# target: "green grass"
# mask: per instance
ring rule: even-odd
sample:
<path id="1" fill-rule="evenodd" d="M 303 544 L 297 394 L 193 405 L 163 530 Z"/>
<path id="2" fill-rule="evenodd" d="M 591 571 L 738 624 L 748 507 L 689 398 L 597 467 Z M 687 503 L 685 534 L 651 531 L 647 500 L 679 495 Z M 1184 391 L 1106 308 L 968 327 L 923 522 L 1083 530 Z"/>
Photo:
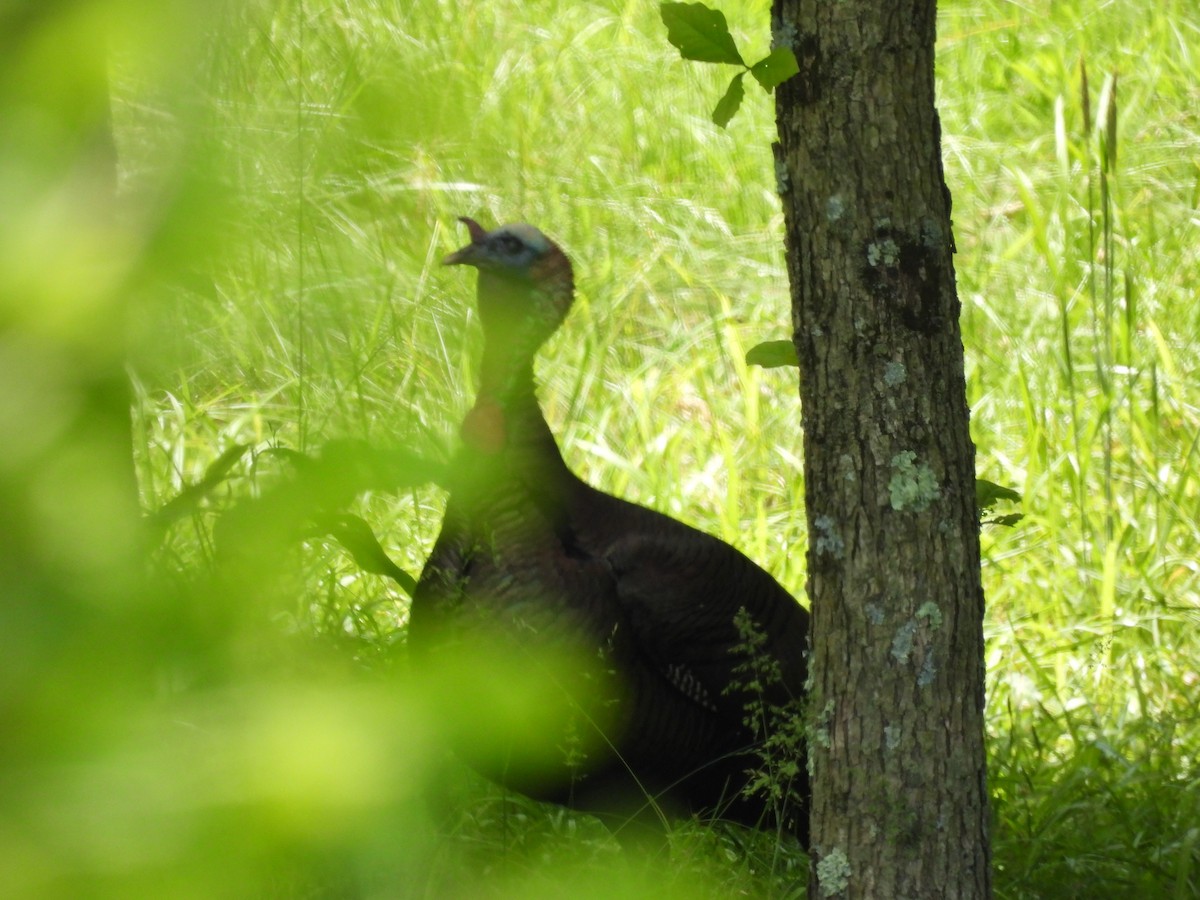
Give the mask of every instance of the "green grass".
<path id="1" fill-rule="evenodd" d="M 274 447 L 310 451 L 344 436 L 443 454 L 472 398 L 479 344 L 469 275 L 436 262 L 465 239 L 455 216 L 535 222 L 564 245 L 577 267 L 578 305 L 539 363 L 544 408 L 570 463 L 593 484 L 668 512 L 733 542 L 803 595 L 805 532 L 797 391 L 792 373 L 744 366 L 746 348 L 791 332 L 772 159 L 773 101 L 753 85 L 729 132 L 707 121 L 728 74 L 677 60 L 652 4 L 275 0 L 180 33 L 156 66 L 116 64 L 114 117 L 131 240 L 149 258 L 134 314 L 135 454 L 144 507 L 160 507 L 237 442 L 253 448 L 197 513 L 173 525 L 159 554 L 172 613 L 156 613 L 129 643 L 144 665 L 99 679 L 90 705 L 49 685 L 38 702 L 57 729 L 88 738 L 0 821 L 0 867 L 20 874 L 27 893 L 209 896 L 234 882 L 247 894 L 535 895 L 628 893 L 785 896 L 803 880 L 804 858 L 767 840 L 685 826 L 672 835 L 672 865 L 629 863 L 591 820 L 500 795 L 456 768 L 443 773 L 430 717 L 392 653 L 406 618 L 405 596 L 324 541 L 244 546 L 238 583 L 196 586 L 185 576 L 222 551 L 221 512 L 276 485 L 291 469 Z M 1024 520 L 1013 530 L 984 530 L 989 750 L 999 897 L 1191 897 L 1200 893 L 1200 628 L 1200 304 L 1200 16 L 1188 1 L 1095 3 L 943 3 L 938 75 L 947 182 L 952 189 L 969 390 L 979 475 L 1022 491 Z M 417 572 L 438 530 L 442 494 L 425 487 L 363 496 L 356 504 L 402 567 Z M 725 7 L 748 58 L 768 47 L 767 2 Z M 1117 154 L 1102 165 L 1101 114 L 1116 118 Z M 433 822 L 422 784 L 451 795 Z M 1116 105 L 1101 105 L 1102 86 L 1116 74 Z M 110 811 L 112 795 L 149 799 Z M 144 698 L 143 669 L 161 685 Z M 1091 81 L 1085 113 L 1081 60 Z"/>
<path id="2" fill-rule="evenodd" d="M 1195 111 L 1199 19 L 1188 11 L 1147 30 L 1130 4 L 1079 14 L 1060 7 L 1005 8 L 1012 20 L 986 43 L 969 37 L 973 16 L 949 17 L 944 60 L 961 58 L 970 75 L 942 76 L 948 178 L 953 185 L 971 398 L 981 474 L 1024 489 L 1026 518 L 1015 532 L 985 534 L 991 783 L 995 799 L 997 887 L 1006 896 L 1103 896 L 1115 888 L 1149 896 L 1193 896 L 1198 888 L 1195 817 L 1200 788 L 1194 753 L 1199 724 L 1192 700 L 1197 682 L 1197 438 L 1195 313 L 1196 227 L 1198 120 Z M 1102 83 L 1116 75 L 1115 101 L 1104 107 Z M 1091 76 L 1089 100 L 1081 94 L 1081 60 Z M 1102 156 L 1117 134 L 1116 159 Z M 971 85 L 960 97 L 946 85 Z"/>

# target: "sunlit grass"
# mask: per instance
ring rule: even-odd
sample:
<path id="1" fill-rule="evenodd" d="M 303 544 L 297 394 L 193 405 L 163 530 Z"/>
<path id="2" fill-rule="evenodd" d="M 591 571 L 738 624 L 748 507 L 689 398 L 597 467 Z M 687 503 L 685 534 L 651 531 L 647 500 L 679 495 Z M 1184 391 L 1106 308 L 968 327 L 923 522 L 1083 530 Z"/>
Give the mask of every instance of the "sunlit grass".
<path id="1" fill-rule="evenodd" d="M 338 27 L 291 7 L 227 61 L 254 85 L 254 100 L 230 101 L 221 118 L 231 154 L 265 183 L 246 191 L 253 240 L 216 280 L 221 326 L 235 333 L 218 345 L 195 341 L 198 365 L 296 405 L 277 409 L 271 437 L 292 447 L 347 433 L 448 442 L 470 398 L 475 352 L 469 278 L 435 268 L 436 257 L 461 241 L 453 216 L 532 220 L 557 237 L 577 263 L 579 308 L 541 361 L 544 405 L 572 464 L 595 484 L 677 515 L 736 542 L 801 593 L 804 546 L 795 390 L 786 373 L 749 370 L 740 362 L 746 346 L 790 331 L 770 161 L 771 103 L 749 102 L 729 134 L 705 122 L 719 79 L 676 62 L 662 42 L 653 13 L 574 4 L 549 17 L 531 10 L 395 9 L 364 4 Z M 993 758 L 1000 888 L 1017 895 L 1125 882 L 1188 888 L 1196 844 L 1186 830 L 1153 846 L 1125 828 L 1125 818 L 1093 815 L 1101 802 L 1195 806 L 1196 775 L 1187 749 L 1199 730 L 1186 699 L 1196 681 L 1196 406 L 1188 379 L 1195 367 L 1196 222 L 1195 21 L 1115 6 L 1081 15 L 1069 7 L 997 4 L 945 10 L 939 71 L 948 181 L 954 191 L 959 277 L 980 473 L 1025 493 L 1021 528 L 985 535 Z M 389 549 L 415 571 L 436 530 L 438 493 L 419 490 L 415 502 L 371 501 Z M 1117 70 L 1120 155 L 1108 177 L 1113 202 L 1103 209 L 1098 188 L 1100 86 Z M 1061 866 L 1015 866 L 1038 841 Z M 1092 71 L 1088 130 L 1080 91 L 1080 59 Z M 358 581 L 334 595 L 353 609 L 357 592 L 387 591 Z M 1095 781 L 1094 753 L 1113 760 L 1112 778 Z M 254 357 L 226 363 L 213 351 Z"/>
<path id="2" fill-rule="evenodd" d="M 791 372 L 746 367 L 745 349 L 792 330 L 771 158 L 773 100 L 753 87 L 728 133 L 706 120 L 724 85 L 720 73 L 678 61 L 651 4 L 609 2 L 553 4 L 282 0 L 230 9 L 223 22 L 144 19 L 118 3 L 96 0 L 2 63 L 6 120 L 46 127 L 46 172 L 73 146 L 27 112 L 31 85 L 64 105 L 101 70 L 58 62 L 103 19 L 116 23 L 112 72 L 122 211 L 113 230 L 81 192 L 82 166 L 55 182 L 5 142 L 0 176 L 15 201 L 2 212 L 4 310 L 21 339 L 0 341 L 0 418 L 11 436 L 0 454 L 0 487 L 30 504 L 11 541 L 42 574 L 12 578 L 0 674 L 17 699 L 2 708 L 11 732 L 0 817 L 0 864 L 18 895 L 215 896 L 236 883 L 247 894 L 519 895 L 554 895 L 565 877 L 576 895 L 781 895 L 804 880 L 802 854 L 735 830 L 677 829 L 670 865 L 630 863 L 594 820 L 502 795 L 442 760 L 431 714 L 401 663 L 407 597 L 323 538 L 264 525 L 253 541 L 230 540 L 228 510 L 271 493 L 295 471 L 292 456 L 345 437 L 442 457 L 472 399 L 479 350 L 471 276 L 437 261 L 466 238 L 454 217 L 534 222 L 561 242 L 576 263 L 577 308 L 539 360 L 543 405 L 571 465 L 591 482 L 730 539 L 803 597 L 805 536 L 797 392 Z M 947 180 L 953 192 L 959 283 L 978 474 L 1023 493 L 1019 527 L 984 530 L 990 759 L 998 892 L 1003 896 L 1194 896 L 1200 881 L 1200 724 L 1193 699 L 1200 688 L 1200 304 L 1200 19 L 1186 2 L 1101 4 L 944 3 L 938 73 Z M 116 311 L 133 293 L 134 451 L 143 509 L 160 509 L 235 445 L 248 445 L 227 476 L 155 546 L 156 580 L 145 586 L 102 556 L 127 553 L 132 529 L 110 497 L 109 463 L 66 429 L 85 389 L 127 353 Z M 440 526 L 441 491 L 421 486 L 356 499 L 390 557 L 415 574 Z M 767 2 L 725 9 L 744 47 L 766 49 Z M 1101 175 L 1101 91 L 1115 73 L 1117 154 Z M 150 65 L 131 49 L 161 42 L 164 52 Z M 28 479 L 29 459 L 57 475 Z M 202 574 L 221 559 L 224 582 Z M 1085 111 L 1080 61 L 1091 79 Z"/>
<path id="3" fill-rule="evenodd" d="M 1090 8 L 1083 16 L 1065 6 L 995 4 L 1007 21 L 983 43 L 968 35 L 980 12 L 950 14 L 948 57 L 972 66 L 973 77 L 941 73 L 948 176 L 954 190 L 965 330 L 980 474 L 1024 488 L 1026 518 L 1013 533 L 985 533 L 992 782 L 995 797 L 998 886 L 1008 896 L 1083 896 L 1120 889 L 1163 896 L 1188 896 L 1196 891 L 1197 718 L 1191 698 L 1199 681 L 1195 633 L 1198 615 L 1196 443 L 1200 421 L 1194 384 L 1197 350 L 1194 305 L 1197 240 L 1197 19 L 1181 7 L 1170 24 L 1149 28 L 1130 4 Z M 1104 165 L 1111 202 L 1104 206 L 1101 184 L 1104 115 L 1115 116 L 1118 156 Z M 1117 75 L 1116 105 L 1103 108 L 1103 87 Z M 1081 61 L 1091 77 L 1086 111 L 1081 86 Z"/>

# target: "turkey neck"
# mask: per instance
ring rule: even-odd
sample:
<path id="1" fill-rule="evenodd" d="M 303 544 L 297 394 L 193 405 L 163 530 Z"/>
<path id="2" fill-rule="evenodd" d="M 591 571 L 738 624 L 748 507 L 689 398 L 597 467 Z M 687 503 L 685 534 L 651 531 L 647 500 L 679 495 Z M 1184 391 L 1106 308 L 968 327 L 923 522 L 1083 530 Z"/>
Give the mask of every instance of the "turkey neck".
<path id="1" fill-rule="evenodd" d="M 554 333 L 571 301 L 571 285 L 568 267 L 566 277 L 539 282 L 500 276 L 485 270 L 479 272 L 478 305 L 484 338 L 480 388 L 474 405 L 463 422 L 462 433 L 468 470 L 463 476 L 477 502 L 487 506 L 490 500 L 504 506 L 520 495 L 531 499 L 546 512 L 561 506 L 572 479 L 538 404 L 534 374 L 534 358 L 544 342 Z"/>
<path id="2" fill-rule="evenodd" d="M 514 540 L 513 534 L 526 535 L 527 528 L 544 529 L 547 523 L 554 534 L 563 528 L 566 498 L 571 494 L 573 477 L 563 460 L 537 400 L 531 352 L 519 342 L 498 343 L 489 337 L 485 342 L 482 383 L 475 402 L 462 424 L 463 445 L 446 515 L 456 520 L 462 515 L 465 528 L 488 537 L 488 544 L 504 539 Z"/>
<path id="3" fill-rule="evenodd" d="M 509 450 L 530 446 L 538 448 L 554 443 L 543 418 L 536 394 L 534 359 L 542 344 L 554 333 L 561 321 L 557 309 L 569 307 L 571 284 L 547 286 L 501 277 L 481 270 L 478 288 L 478 305 L 484 336 L 481 385 L 472 414 L 497 416 L 502 424 L 502 449 Z M 564 288 L 567 292 L 565 304 L 561 292 Z M 551 454 L 558 457 L 556 447 Z"/>
<path id="4" fill-rule="evenodd" d="M 507 328 L 493 321 L 486 331 L 480 388 L 474 404 L 463 425 L 463 437 L 467 446 L 484 456 L 491 457 L 511 475 L 547 475 L 555 481 L 558 470 L 565 474 L 567 470 L 543 416 L 537 396 L 534 372 L 534 357 L 544 338 L 530 322 L 524 321 Z"/>
<path id="5" fill-rule="evenodd" d="M 503 410 L 516 413 L 528 405 L 537 405 L 533 367 L 533 358 L 538 346 L 518 330 L 510 331 L 506 329 L 486 336 L 482 364 L 482 377 L 477 402 L 490 401 L 499 404 Z"/>

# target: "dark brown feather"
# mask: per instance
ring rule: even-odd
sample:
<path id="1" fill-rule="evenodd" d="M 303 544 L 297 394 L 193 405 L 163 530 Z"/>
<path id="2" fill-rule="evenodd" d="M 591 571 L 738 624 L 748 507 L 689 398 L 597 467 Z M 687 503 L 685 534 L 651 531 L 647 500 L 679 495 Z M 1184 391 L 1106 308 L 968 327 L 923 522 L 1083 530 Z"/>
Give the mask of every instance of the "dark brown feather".
<path id="1" fill-rule="evenodd" d="M 766 637 L 765 651 L 779 667 L 779 682 L 766 686 L 766 701 L 780 706 L 804 694 L 809 615 L 773 578 L 730 545 L 661 514 L 598 491 L 577 478 L 565 464 L 535 398 L 532 356 L 567 315 L 573 296 L 573 276 L 565 253 L 530 226 L 506 226 L 490 233 L 466 219 L 473 243 L 446 259 L 480 268 L 479 300 L 485 331 L 483 381 L 475 406 L 465 419 L 442 531 L 417 585 L 411 613 L 410 646 L 419 664 L 460 652 L 475 640 L 519 660 L 549 649 L 573 654 L 568 669 L 551 674 L 564 688 L 547 700 L 546 725 L 535 733 L 506 732 L 504 754 L 471 754 L 477 735 L 460 736 L 468 758 L 488 775 L 534 796 L 610 815 L 629 815 L 645 804 L 764 826 L 783 825 L 804 838 L 807 812 L 794 808 L 780 824 L 762 800 L 741 795 L 759 736 L 746 727 L 745 652 L 735 617 L 742 608 Z M 569 732 L 584 741 L 582 756 L 558 752 Z M 524 768 L 513 760 L 535 760 Z"/>

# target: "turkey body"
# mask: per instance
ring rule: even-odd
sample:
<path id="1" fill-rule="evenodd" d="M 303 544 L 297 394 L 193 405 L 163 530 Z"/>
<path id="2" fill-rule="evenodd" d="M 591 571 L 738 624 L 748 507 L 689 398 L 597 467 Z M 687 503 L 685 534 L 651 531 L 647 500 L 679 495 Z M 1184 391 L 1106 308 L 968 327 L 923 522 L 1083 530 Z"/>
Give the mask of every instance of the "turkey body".
<path id="1" fill-rule="evenodd" d="M 506 226 L 489 233 L 467 219 L 474 242 L 446 260 L 480 267 L 479 303 L 485 334 L 484 384 L 462 427 L 463 444 L 452 464 L 444 524 L 413 595 L 408 642 L 417 668 L 452 660 L 464 692 L 478 691 L 493 677 L 488 660 L 504 658 L 547 688 L 538 692 L 538 716 L 503 727 L 485 739 L 467 722 L 453 738 L 459 752 L 483 774 L 531 796 L 576 807 L 618 822 L 645 809 L 728 819 L 754 826 L 787 828 L 805 839 L 806 812 L 793 807 L 784 812 L 742 791 L 764 734 L 747 709 L 782 708 L 804 695 L 809 615 L 773 578 L 733 547 L 672 518 L 597 490 L 574 475 L 564 461 L 537 403 L 531 366 L 535 351 L 566 314 L 573 294 L 569 263 L 557 247 L 530 226 Z M 793 792 L 807 796 L 802 763 Z M 759 637 L 753 654 L 748 648 L 747 621 Z M 774 674 L 759 678 L 766 663 Z"/>

